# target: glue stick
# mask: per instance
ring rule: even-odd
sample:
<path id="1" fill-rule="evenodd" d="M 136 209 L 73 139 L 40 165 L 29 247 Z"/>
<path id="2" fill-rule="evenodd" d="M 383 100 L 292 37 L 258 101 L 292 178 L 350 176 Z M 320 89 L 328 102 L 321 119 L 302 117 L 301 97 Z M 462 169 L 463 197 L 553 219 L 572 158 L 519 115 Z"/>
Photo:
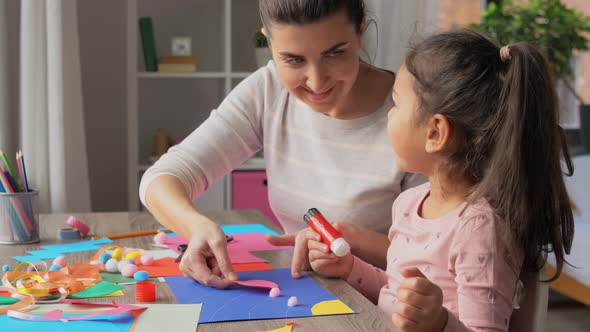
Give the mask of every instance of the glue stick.
<path id="1" fill-rule="evenodd" d="M 321 236 L 323 242 L 328 245 L 331 251 L 338 257 L 342 257 L 350 252 L 350 246 L 342 236 L 323 216 L 316 208 L 310 208 L 302 219 L 317 233 Z"/>

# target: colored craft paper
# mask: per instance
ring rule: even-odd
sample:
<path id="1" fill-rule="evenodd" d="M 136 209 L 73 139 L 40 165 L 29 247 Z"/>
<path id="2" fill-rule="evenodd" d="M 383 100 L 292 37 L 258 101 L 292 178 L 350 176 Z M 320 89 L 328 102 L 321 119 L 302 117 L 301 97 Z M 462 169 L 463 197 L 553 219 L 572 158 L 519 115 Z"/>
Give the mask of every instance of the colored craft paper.
<path id="1" fill-rule="evenodd" d="M 105 281 L 114 284 L 118 285 L 129 284 L 135 284 L 136 282 L 135 278 L 129 277 L 125 277 L 118 273 L 104 272 L 100 272 L 100 274 L 104 282 Z M 158 278 L 149 278 L 149 281 L 159 282 L 162 281 Z"/>
<path id="2" fill-rule="evenodd" d="M 266 263 L 246 263 L 242 264 L 232 264 L 233 268 L 235 272 L 241 272 L 256 271 L 271 270 L 274 268 L 273 267 Z"/>
<path id="3" fill-rule="evenodd" d="M 256 332 L 292 332 L 293 325 L 286 325 L 286 326 L 276 329 L 272 330 L 258 331 Z"/>
<path id="4" fill-rule="evenodd" d="M 347 306 L 342 302 L 338 300 L 332 300 L 328 301 L 324 301 L 316 304 L 311 308 L 312 315 L 327 315 L 343 313 L 354 313 L 354 311 Z"/>
<path id="5" fill-rule="evenodd" d="M 8 305 L 13 304 L 19 301 L 19 299 L 7 296 L 0 296 L 0 305 Z"/>
<path id="6" fill-rule="evenodd" d="M 265 262 L 267 261 L 254 255 L 250 252 L 260 251 L 281 250 L 292 248 L 291 246 L 275 246 L 269 243 L 263 233 L 246 233 L 244 234 L 235 234 L 232 241 L 228 242 L 227 246 L 228 254 L 232 263 L 234 264 L 247 263 L 258 263 Z M 166 242 L 170 249 L 178 252 L 177 247 L 180 244 L 186 244 L 189 242 L 181 237 L 169 237 Z"/>
<path id="7" fill-rule="evenodd" d="M 273 235 L 278 236 L 279 234 L 267 227 L 261 224 L 242 224 L 238 225 L 221 225 L 221 229 L 222 229 L 224 233 L 229 235 L 231 234 L 256 233 L 260 233 Z"/>
<path id="8" fill-rule="evenodd" d="M 135 318 L 131 315 L 126 315 L 122 317 L 123 319 L 116 321 L 107 321 L 103 320 L 93 321 L 72 321 L 68 322 L 54 321 L 31 321 L 15 319 L 6 315 L 0 315 L 0 324 L 2 332 L 42 331 L 61 332 L 71 332 L 75 331 L 94 332 L 125 332 L 129 331 Z M 64 314 L 64 316 L 70 317 L 77 316 L 81 316 L 81 314 Z"/>
<path id="9" fill-rule="evenodd" d="M 267 289 L 278 288 L 277 284 L 271 281 L 263 280 L 248 280 L 242 281 L 239 280 L 234 282 L 242 286 L 250 287 L 265 288 Z"/>
<path id="10" fill-rule="evenodd" d="M 86 298 L 99 297 L 107 295 L 123 289 L 123 287 L 104 281 L 101 281 L 95 285 L 86 289 L 74 294 L 70 294 L 67 298 L 74 299 L 82 299 Z"/>
<path id="11" fill-rule="evenodd" d="M 299 279 L 292 279 L 290 269 L 278 269 L 266 271 L 246 272 L 238 273 L 239 279 L 243 281 L 248 280 L 268 280 L 278 284 L 282 294 L 275 298 L 271 298 L 267 289 L 236 287 L 231 287 L 227 289 L 218 289 L 204 286 L 187 277 L 165 277 L 166 281 L 179 303 L 187 304 L 194 303 L 203 303 L 201 314 L 200 323 L 245 320 L 268 319 L 303 317 L 313 316 L 311 309 L 315 304 L 326 301 L 337 300 L 335 296 L 324 289 L 307 276 L 303 276 Z M 299 305 L 292 307 L 287 307 L 287 302 L 290 296 L 297 296 Z M 347 311 L 331 313 L 340 314 L 351 313 L 350 307 Z"/>
<path id="12" fill-rule="evenodd" d="M 273 235 L 277 236 L 279 234 L 265 226 L 261 224 L 240 224 L 238 225 L 222 225 L 220 226 L 223 232 L 228 235 L 233 234 L 252 233 L 256 233 L 256 232 L 260 233 Z M 167 233 L 168 237 L 179 236 L 175 233 Z M 160 230 L 165 230 L 165 227 L 161 227 Z"/>
<path id="13" fill-rule="evenodd" d="M 179 269 L 179 262 L 175 262 L 175 258 L 167 257 L 163 258 L 154 260 L 153 264 L 148 266 L 149 265 L 140 265 L 138 269 L 148 272 L 149 277 L 179 276 L 183 275 L 182 274 Z"/>
<path id="14" fill-rule="evenodd" d="M 31 255 L 25 256 L 13 256 L 14 259 L 20 262 L 35 262 L 47 259 L 53 259 L 61 255 L 68 253 L 98 250 L 101 248 L 97 245 L 113 243 L 111 239 L 105 238 L 95 240 L 67 243 L 41 246 L 42 250 L 26 251 Z"/>
<path id="15" fill-rule="evenodd" d="M 143 332 L 160 332 L 172 330 L 176 332 L 195 332 L 197 329 L 201 308 L 201 304 L 141 304 L 149 308 L 138 317 L 134 331 Z"/>

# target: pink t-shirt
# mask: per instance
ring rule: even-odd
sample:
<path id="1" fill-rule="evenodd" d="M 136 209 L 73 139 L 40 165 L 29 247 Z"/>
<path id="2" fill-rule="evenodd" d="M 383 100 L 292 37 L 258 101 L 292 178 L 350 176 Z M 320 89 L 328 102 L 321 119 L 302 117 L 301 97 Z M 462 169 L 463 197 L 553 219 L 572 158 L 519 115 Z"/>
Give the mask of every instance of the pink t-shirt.
<path id="1" fill-rule="evenodd" d="M 431 281 L 439 286 L 443 293 L 443 305 L 449 312 L 447 325 L 444 331 L 507 331 L 522 262 L 522 254 L 513 243 L 504 222 L 495 215 L 490 205 L 485 202 L 469 205 L 465 203 L 439 219 L 423 219 L 418 215 L 419 208 L 429 192 L 431 186 L 427 183 L 404 192 L 394 202 L 392 211 L 393 221 L 389 233 L 390 245 L 387 255 L 387 272 L 379 269 L 355 257 L 352 271 L 347 281 L 354 287 L 384 310 L 388 315 L 392 314 L 398 288 L 403 279 L 399 271 L 407 267 L 417 267 Z"/>

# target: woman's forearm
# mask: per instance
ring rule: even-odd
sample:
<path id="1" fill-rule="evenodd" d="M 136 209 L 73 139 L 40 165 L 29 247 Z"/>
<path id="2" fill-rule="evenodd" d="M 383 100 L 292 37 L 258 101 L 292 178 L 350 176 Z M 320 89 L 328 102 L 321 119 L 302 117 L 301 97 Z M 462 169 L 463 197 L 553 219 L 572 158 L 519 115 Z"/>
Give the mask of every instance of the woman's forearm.
<path id="1" fill-rule="evenodd" d="M 208 219 L 199 213 L 190 200 L 182 184 L 176 177 L 169 175 L 162 175 L 153 180 L 146 192 L 146 204 L 148 209 L 161 224 L 166 227 L 173 230 L 186 239 L 190 239 L 192 235 L 200 223 L 200 221 L 208 221 Z"/>

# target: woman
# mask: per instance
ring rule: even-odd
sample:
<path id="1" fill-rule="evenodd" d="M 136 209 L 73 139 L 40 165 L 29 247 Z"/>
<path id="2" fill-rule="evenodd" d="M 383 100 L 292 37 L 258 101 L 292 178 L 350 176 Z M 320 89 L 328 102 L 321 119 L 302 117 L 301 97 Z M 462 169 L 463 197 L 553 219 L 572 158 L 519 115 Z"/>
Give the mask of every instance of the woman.
<path id="1" fill-rule="evenodd" d="M 301 236 L 296 239 L 294 233 L 306 227 L 301 217 L 310 207 L 318 207 L 330 221 L 342 220 L 348 222 L 337 224 L 357 255 L 382 267 L 389 242 L 385 236 L 390 222 L 392 202 L 402 190 L 415 184 L 417 179 L 397 170 L 394 159 L 389 150 L 386 128 L 386 114 L 392 103 L 390 92 L 395 77 L 393 73 L 378 69 L 360 61 L 361 35 L 366 21 L 363 0 L 259 0 L 263 30 L 269 41 L 274 60 L 241 82 L 211 114 L 207 120 L 179 145 L 173 148 L 145 173 L 140 186 L 140 198 L 160 223 L 190 240 L 180 265 L 184 274 L 206 285 L 227 288 L 236 278 L 228 257 L 224 234 L 216 223 L 199 213 L 190 203 L 214 182 L 263 149 L 268 180 L 269 198 L 272 209 L 288 235 L 268 238 L 272 244 L 296 245 L 292 267 L 293 276 L 297 278 L 307 259 L 307 240 Z"/>

